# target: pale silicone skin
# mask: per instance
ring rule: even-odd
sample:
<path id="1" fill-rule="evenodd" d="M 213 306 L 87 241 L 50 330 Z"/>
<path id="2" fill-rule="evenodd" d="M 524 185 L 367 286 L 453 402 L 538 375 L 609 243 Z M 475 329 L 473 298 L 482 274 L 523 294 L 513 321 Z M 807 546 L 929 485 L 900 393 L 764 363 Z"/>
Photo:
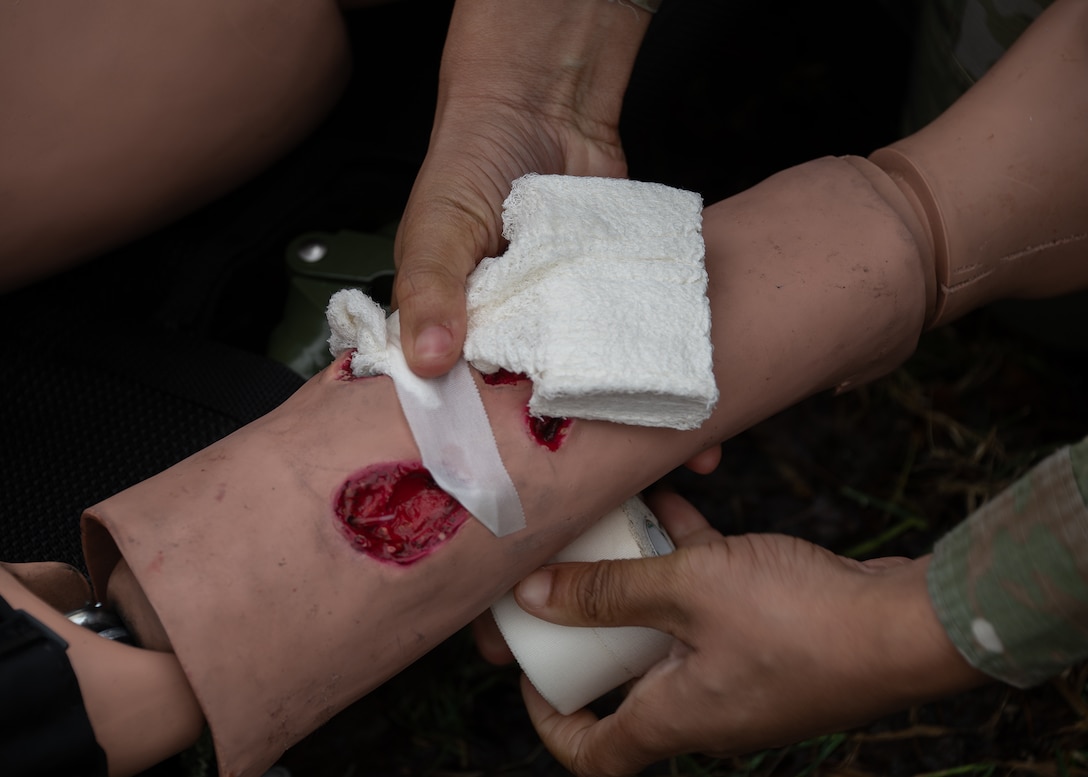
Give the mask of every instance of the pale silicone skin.
<path id="1" fill-rule="evenodd" d="M 528 529 L 500 540 L 472 519 L 431 555 L 404 567 L 374 560 L 349 546 L 333 514 L 332 502 L 343 480 L 371 464 L 419 458 L 387 377 L 345 382 L 337 365 L 311 380 L 280 408 L 180 464 L 88 510 L 85 549 L 98 595 L 118 604 L 149 644 L 171 644 L 210 725 L 223 774 L 257 775 L 288 747 L 475 617 L 516 581 L 559 550 L 594 519 L 695 454 L 814 393 L 873 379 L 899 365 L 913 350 L 922 329 L 1003 295 L 1056 295 L 1088 284 L 1082 245 L 1088 226 L 1084 170 L 1088 146 L 1088 3 L 1059 0 L 970 93 L 932 126 L 870 157 L 823 158 L 790 169 L 704 211 L 718 407 L 702 429 L 686 433 L 575 421 L 557 452 L 544 449 L 527 434 L 523 418 L 527 386 L 479 386 L 501 453 L 525 506 Z M 994 266 L 963 289 L 953 289 L 955 278 L 967 265 Z"/>

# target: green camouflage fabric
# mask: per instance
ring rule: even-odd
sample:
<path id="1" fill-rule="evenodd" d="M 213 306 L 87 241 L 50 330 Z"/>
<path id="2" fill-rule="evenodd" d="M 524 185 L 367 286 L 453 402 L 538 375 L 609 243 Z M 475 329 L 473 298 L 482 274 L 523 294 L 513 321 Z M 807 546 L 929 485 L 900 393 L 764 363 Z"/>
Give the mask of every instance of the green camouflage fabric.
<path id="1" fill-rule="evenodd" d="M 921 9 L 916 50 L 904 119 L 904 135 L 918 130 L 946 109 L 987 71 L 1036 17 L 1050 4 L 1050 0 L 924 0 Z"/>
<path id="2" fill-rule="evenodd" d="M 949 637 L 971 665 L 999 680 L 1020 688 L 1035 686 L 1088 656 L 1088 438 L 1072 447 L 1065 447 L 1046 458 L 1021 479 L 979 509 L 937 543 L 927 579 L 930 598 Z"/>

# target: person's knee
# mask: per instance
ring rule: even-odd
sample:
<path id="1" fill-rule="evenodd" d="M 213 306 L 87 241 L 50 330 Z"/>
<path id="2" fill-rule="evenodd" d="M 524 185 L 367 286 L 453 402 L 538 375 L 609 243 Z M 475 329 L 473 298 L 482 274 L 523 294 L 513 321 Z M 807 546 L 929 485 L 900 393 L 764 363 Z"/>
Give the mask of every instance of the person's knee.
<path id="1" fill-rule="evenodd" d="M 218 0 L 141 4 L 108 0 L 90 5 L 49 3 L 24 4 L 9 12 L 0 28 L 0 97 L 7 119 L 0 123 L 0 147 L 10 150 L 0 162 L 0 200 L 8 209 L 0 226 L 0 289 L 10 288 L 63 268 L 161 226 L 235 187 L 293 146 L 319 123 L 339 98 L 350 74 L 349 44 L 341 9 L 333 0 L 246 0 L 224 4 Z"/>

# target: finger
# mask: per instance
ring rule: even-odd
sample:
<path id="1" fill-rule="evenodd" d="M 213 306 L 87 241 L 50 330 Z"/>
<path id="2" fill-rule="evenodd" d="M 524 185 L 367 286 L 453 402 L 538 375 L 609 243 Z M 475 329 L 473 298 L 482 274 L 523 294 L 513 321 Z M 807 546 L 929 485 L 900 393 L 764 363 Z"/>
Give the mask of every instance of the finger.
<path id="1" fill-rule="evenodd" d="M 480 259 L 495 249 L 501 229 L 500 210 L 505 191 L 475 178 L 481 168 L 470 165 L 471 173 L 462 175 L 441 160 L 450 158 L 450 151 L 436 151 L 433 146 L 428 152 L 428 160 L 424 164 L 415 183 L 397 233 L 394 249 L 397 267 L 393 295 L 400 313 L 401 332 L 405 358 L 410 368 L 422 377 L 435 377 L 446 373 L 462 354 L 466 330 L 465 291 L 466 280 Z"/>
<path id="2" fill-rule="evenodd" d="M 719 466 L 721 459 L 721 445 L 714 445 L 709 448 L 699 453 L 687 460 L 684 464 L 686 468 L 697 474 L 704 475 L 710 474 Z"/>
<path id="3" fill-rule="evenodd" d="M 691 546 L 713 541 L 723 541 L 723 537 L 690 502 L 674 492 L 662 489 L 647 493 L 645 499 L 647 505 L 659 520 L 662 526 L 677 547 Z"/>
<path id="4" fill-rule="evenodd" d="M 875 571 L 879 571 L 911 563 L 912 559 L 905 557 L 893 556 L 895 557 L 881 557 L 865 560 L 860 562 L 863 567 Z"/>
<path id="5" fill-rule="evenodd" d="M 580 743 L 586 732 L 599 721 L 590 710 L 584 708 L 570 715 L 562 715 L 546 701 L 529 680 L 527 676 L 521 675 L 521 690 L 525 706 L 531 722 L 545 746 L 567 770 L 576 773 L 571 755 L 578 752 Z"/>
<path id="6" fill-rule="evenodd" d="M 684 639 L 683 626 L 689 616 L 685 601 L 685 565 L 681 558 L 682 550 L 661 557 L 547 565 L 528 576 L 515 587 L 515 596 L 520 606 L 530 614 L 555 623 L 573 626 L 612 626 L 637 625 L 654 627 Z"/>
<path id="7" fill-rule="evenodd" d="M 449 371 L 460 357 L 464 344 L 467 321 L 465 306 L 465 283 L 471 267 L 465 267 L 463 261 L 447 263 L 441 259 L 415 254 L 405 260 L 398 269 L 394 282 L 394 293 L 400 313 L 401 338 L 406 361 L 413 372 L 423 377 L 437 377 Z"/>
<path id="8" fill-rule="evenodd" d="M 532 724 L 545 747 L 567 770 L 580 777 L 603 775 L 635 775 L 647 766 L 682 749 L 669 746 L 658 734 L 664 728 L 659 725 L 660 714 L 669 703 L 666 699 L 662 705 L 653 704 L 653 693 L 646 702 L 624 702 L 616 712 L 601 719 L 585 708 L 569 715 L 562 715 L 549 704 L 523 674 L 521 680 L 522 696 Z"/>
<path id="9" fill-rule="evenodd" d="M 512 663 L 515 659 L 490 610 L 483 613 L 474 620 L 471 625 L 474 641 L 481 656 L 489 663 L 500 666 Z"/>

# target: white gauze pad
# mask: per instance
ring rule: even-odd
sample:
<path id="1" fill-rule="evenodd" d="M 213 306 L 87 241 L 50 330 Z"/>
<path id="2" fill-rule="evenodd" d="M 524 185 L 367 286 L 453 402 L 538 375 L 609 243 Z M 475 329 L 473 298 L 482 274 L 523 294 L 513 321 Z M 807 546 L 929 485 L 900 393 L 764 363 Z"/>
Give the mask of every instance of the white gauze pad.
<path id="1" fill-rule="evenodd" d="M 464 357 L 485 374 L 501 369 L 527 375 L 534 385 L 528 408 L 533 415 L 605 420 L 626 424 L 692 429 L 707 419 L 718 399 L 712 364 L 709 306 L 701 225 L 702 200 L 698 194 L 658 184 L 620 179 L 531 174 L 516 180 L 504 205 L 503 232 L 510 244 L 503 256 L 484 259 L 467 281 L 468 326 Z"/>

